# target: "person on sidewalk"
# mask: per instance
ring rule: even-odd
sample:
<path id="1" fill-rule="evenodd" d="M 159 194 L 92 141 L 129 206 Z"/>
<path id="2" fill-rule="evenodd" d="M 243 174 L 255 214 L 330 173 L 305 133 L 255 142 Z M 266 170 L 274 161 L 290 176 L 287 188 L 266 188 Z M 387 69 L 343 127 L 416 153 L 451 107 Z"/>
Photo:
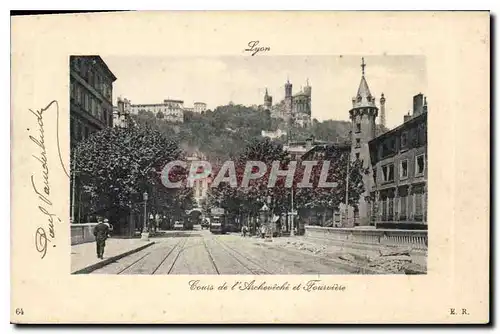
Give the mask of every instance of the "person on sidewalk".
<path id="1" fill-rule="evenodd" d="M 104 223 L 102 217 L 98 217 L 98 223 L 94 228 L 93 233 L 96 239 L 96 245 L 97 257 L 101 259 L 103 259 L 104 250 L 105 246 L 105 242 L 108 237 L 109 233 L 109 229 L 108 225 Z"/>

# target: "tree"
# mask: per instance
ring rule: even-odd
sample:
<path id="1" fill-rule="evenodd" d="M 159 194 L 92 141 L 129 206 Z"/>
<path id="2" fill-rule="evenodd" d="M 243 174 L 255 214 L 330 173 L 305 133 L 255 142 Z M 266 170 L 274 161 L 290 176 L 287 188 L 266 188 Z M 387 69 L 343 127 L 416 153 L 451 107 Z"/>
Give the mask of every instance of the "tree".
<path id="1" fill-rule="evenodd" d="M 157 211 L 164 207 L 173 207 L 180 206 L 179 200 L 185 205 L 190 200 L 188 195 L 179 196 L 179 189 L 166 189 L 161 183 L 159 172 L 167 162 L 180 159 L 182 153 L 175 141 L 162 135 L 159 131 L 150 128 L 140 127 L 130 127 L 128 128 L 107 128 L 92 135 L 78 144 L 74 152 L 75 166 L 80 180 L 90 198 L 89 209 L 93 214 L 104 214 L 118 218 L 129 214 L 130 210 L 140 212 L 141 208 L 138 204 L 142 201 L 142 193 L 146 191 L 150 194 L 150 210 Z M 186 171 L 181 170 L 174 176 L 181 179 L 186 176 Z"/>

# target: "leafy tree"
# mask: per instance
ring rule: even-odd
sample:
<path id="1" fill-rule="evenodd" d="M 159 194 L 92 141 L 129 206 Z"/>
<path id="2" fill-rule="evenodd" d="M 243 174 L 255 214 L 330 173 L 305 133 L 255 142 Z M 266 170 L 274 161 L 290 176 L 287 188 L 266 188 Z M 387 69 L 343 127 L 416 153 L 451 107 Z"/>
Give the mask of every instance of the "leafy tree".
<path id="1" fill-rule="evenodd" d="M 74 152 L 75 165 L 78 177 L 90 200 L 89 209 L 91 213 L 118 217 L 129 214 L 130 210 L 141 212 L 138 205 L 142 200 L 142 192 L 147 191 L 150 196 L 150 210 L 158 212 L 182 205 L 186 206 L 190 200 L 189 195 L 176 189 L 167 189 L 161 184 L 160 173 L 163 166 L 170 161 L 180 159 L 182 153 L 175 141 L 162 135 L 158 130 L 142 127 L 117 128 L 107 128 L 92 135 L 78 144 Z M 182 170 L 177 173 L 176 177 L 181 179 L 186 176 L 186 171 Z"/>

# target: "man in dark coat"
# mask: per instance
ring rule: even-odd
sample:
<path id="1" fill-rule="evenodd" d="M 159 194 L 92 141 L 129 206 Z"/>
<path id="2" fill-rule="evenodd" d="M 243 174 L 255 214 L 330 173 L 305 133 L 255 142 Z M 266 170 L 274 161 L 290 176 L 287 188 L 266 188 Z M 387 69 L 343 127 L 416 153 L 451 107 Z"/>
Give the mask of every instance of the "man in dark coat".
<path id="1" fill-rule="evenodd" d="M 98 258 L 103 259 L 104 250 L 105 246 L 105 242 L 108 237 L 109 233 L 109 226 L 104 223 L 102 218 L 100 216 L 98 219 L 98 223 L 94 228 L 93 233 L 96 239 L 97 255 Z"/>

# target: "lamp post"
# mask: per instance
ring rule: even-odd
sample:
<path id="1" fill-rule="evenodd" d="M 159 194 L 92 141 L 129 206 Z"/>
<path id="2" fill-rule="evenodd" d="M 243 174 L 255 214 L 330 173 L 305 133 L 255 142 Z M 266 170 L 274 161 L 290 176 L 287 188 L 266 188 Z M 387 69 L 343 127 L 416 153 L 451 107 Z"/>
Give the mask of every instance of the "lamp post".
<path id="1" fill-rule="evenodd" d="M 264 236 L 267 240 L 267 225 L 268 223 L 267 214 L 269 210 L 268 206 L 265 204 L 261 207 L 260 211 L 261 213 L 261 227 L 264 226 L 266 227 L 266 232 Z"/>
<path id="2" fill-rule="evenodd" d="M 291 191 L 291 203 L 290 220 L 290 236 L 294 236 L 294 213 L 295 215 L 294 208 L 294 193 L 293 186 L 292 184 Z"/>
<path id="3" fill-rule="evenodd" d="M 147 207 L 148 193 L 146 192 L 143 193 L 144 207 L 144 221 L 143 230 L 141 234 L 141 240 L 148 241 L 149 239 L 149 233 L 147 223 Z"/>
<path id="4" fill-rule="evenodd" d="M 271 199 L 270 195 L 267 198 L 267 205 L 265 202 L 261 209 L 262 217 L 262 221 L 263 219 L 262 225 L 265 226 L 265 241 L 272 241 L 271 220 L 271 216 L 270 218 L 271 213 L 268 204 L 270 205 Z"/>

